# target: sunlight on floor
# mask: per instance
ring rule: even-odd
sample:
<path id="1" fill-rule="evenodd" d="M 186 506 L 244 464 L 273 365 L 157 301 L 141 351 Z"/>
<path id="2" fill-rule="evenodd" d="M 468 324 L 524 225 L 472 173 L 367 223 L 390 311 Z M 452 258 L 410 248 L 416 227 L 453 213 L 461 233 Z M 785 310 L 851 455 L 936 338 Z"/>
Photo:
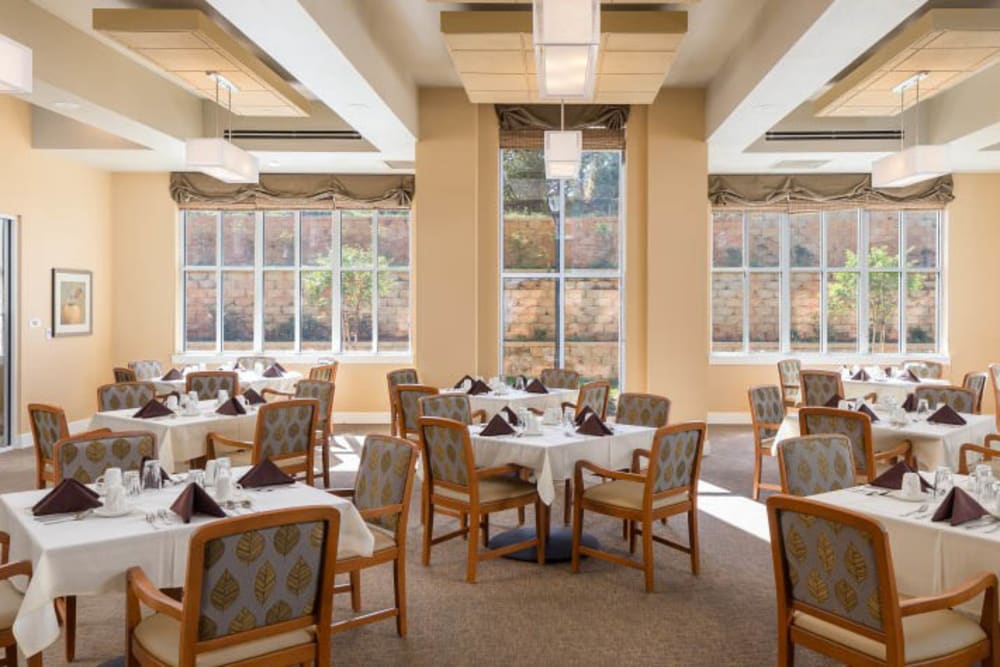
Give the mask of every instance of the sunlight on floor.
<path id="1" fill-rule="evenodd" d="M 766 509 L 765 505 L 742 496 L 736 495 L 724 488 L 703 481 L 699 482 L 698 510 L 769 543 L 769 530 Z"/>

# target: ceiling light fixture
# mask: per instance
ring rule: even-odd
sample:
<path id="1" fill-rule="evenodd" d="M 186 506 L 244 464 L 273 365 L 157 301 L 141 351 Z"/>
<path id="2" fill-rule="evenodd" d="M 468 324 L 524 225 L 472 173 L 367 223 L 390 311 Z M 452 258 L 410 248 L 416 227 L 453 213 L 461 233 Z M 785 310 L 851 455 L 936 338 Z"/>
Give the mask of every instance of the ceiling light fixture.
<path id="1" fill-rule="evenodd" d="M 257 183 L 259 179 L 259 164 L 257 158 L 220 136 L 186 140 L 186 165 L 188 169 L 199 171 L 226 183 Z M 239 90 L 227 78 L 215 72 L 206 72 L 208 76 L 214 79 L 216 84 L 215 99 L 219 107 L 219 90 L 221 86 L 228 90 L 228 112 L 231 134 L 232 116 L 232 93 Z M 219 135 L 218 110 L 215 117 L 215 134 Z"/>
<path id="2" fill-rule="evenodd" d="M 593 98 L 600 38 L 600 0 L 533 0 L 533 39 L 535 54 L 536 73 L 540 96 L 564 99 L 588 99 Z"/>
<path id="3" fill-rule="evenodd" d="M 580 169 L 582 153 L 582 132 L 578 130 L 574 131 L 565 131 L 564 126 L 564 104 L 560 102 L 560 131 L 544 131 L 544 156 L 546 179 L 577 179 Z"/>
<path id="4" fill-rule="evenodd" d="M 0 34 L 0 93 L 30 94 L 33 90 L 32 69 L 32 49 Z"/>
<path id="5" fill-rule="evenodd" d="M 951 171 L 948 145 L 920 145 L 919 126 L 920 81 L 927 77 L 928 72 L 919 72 L 897 85 L 892 91 L 900 94 L 900 116 L 901 130 L 904 117 L 905 93 L 910 87 L 915 87 L 916 99 L 914 105 L 914 144 L 905 148 L 905 131 L 900 140 L 900 151 L 876 161 L 872 164 L 872 186 L 876 188 L 903 187 L 945 175 Z"/>

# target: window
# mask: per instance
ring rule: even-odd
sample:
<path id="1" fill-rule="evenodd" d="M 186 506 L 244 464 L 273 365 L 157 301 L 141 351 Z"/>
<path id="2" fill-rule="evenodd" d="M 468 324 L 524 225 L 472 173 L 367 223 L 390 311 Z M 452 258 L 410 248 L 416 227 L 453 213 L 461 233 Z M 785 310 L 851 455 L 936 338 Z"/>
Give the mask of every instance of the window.
<path id="1" fill-rule="evenodd" d="M 716 210 L 712 218 L 711 308 L 713 353 L 929 354 L 942 353 L 940 241 L 942 234 L 941 210 L 873 210 L 853 209 L 800 213 Z"/>
<path id="2" fill-rule="evenodd" d="M 182 215 L 183 265 L 181 291 L 183 298 L 183 350 L 187 352 L 361 353 L 406 353 L 410 348 L 409 214 L 401 210 L 209 211 L 187 210 Z"/>
<path id="3" fill-rule="evenodd" d="M 620 151 L 586 151 L 583 155 L 580 179 L 571 181 L 545 180 L 542 150 L 501 150 L 502 232 L 501 267 L 501 367 L 505 374 L 537 374 L 542 368 L 558 366 L 574 369 L 585 379 L 607 379 L 616 388 L 621 380 L 622 243 L 621 224 L 621 175 L 622 155 Z"/>

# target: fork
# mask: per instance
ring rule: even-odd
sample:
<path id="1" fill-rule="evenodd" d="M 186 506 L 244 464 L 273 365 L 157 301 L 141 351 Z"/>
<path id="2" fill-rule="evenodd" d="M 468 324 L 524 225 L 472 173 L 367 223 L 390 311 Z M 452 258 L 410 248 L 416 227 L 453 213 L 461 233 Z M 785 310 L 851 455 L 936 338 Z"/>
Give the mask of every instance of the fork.
<path id="1" fill-rule="evenodd" d="M 145 514 L 145 519 L 150 525 L 154 530 L 159 530 L 159 528 L 156 524 L 157 517 L 156 513 L 148 510 Z"/>
<path id="2" fill-rule="evenodd" d="M 44 525 L 50 525 L 68 522 L 78 521 L 83 519 L 90 515 L 95 510 L 91 509 L 88 509 L 77 513 L 69 517 L 62 517 L 50 520 L 37 519 L 35 520 Z"/>
<path id="3" fill-rule="evenodd" d="M 904 513 L 899 516 L 903 517 L 909 517 L 921 514 L 929 509 L 929 505 L 925 503 L 920 506 L 915 510 Z"/>

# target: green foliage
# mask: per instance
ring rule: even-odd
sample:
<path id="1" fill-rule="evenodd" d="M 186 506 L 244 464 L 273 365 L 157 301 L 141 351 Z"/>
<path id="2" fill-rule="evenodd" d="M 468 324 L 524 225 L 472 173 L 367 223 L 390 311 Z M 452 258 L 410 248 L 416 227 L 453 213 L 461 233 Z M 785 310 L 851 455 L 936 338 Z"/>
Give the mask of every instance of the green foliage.
<path id="1" fill-rule="evenodd" d="M 370 340 L 372 332 L 371 312 L 372 286 L 371 271 L 367 270 L 373 263 L 372 250 L 345 245 L 341 250 L 342 267 L 341 280 L 341 324 L 343 341 L 347 344 Z M 332 274 L 323 270 L 302 272 L 303 299 L 314 308 L 329 308 L 332 293 Z M 303 313 L 303 337 L 309 340 L 319 340 L 325 337 L 330 338 L 330 328 L 326 323 L 316 320 L 310 323 Z M 385 257 L 378 257 L 377 287 L 379 297 L 385 297 L 392 287 L 392 276 L 385 269 L 389 267 Z M 332 261 L 328 259 L 325 266 L 331 265 Z M 360 267 L 358 271 L 348 267 Z M 316 330 L 309 331 L 310 326 Z"/>

